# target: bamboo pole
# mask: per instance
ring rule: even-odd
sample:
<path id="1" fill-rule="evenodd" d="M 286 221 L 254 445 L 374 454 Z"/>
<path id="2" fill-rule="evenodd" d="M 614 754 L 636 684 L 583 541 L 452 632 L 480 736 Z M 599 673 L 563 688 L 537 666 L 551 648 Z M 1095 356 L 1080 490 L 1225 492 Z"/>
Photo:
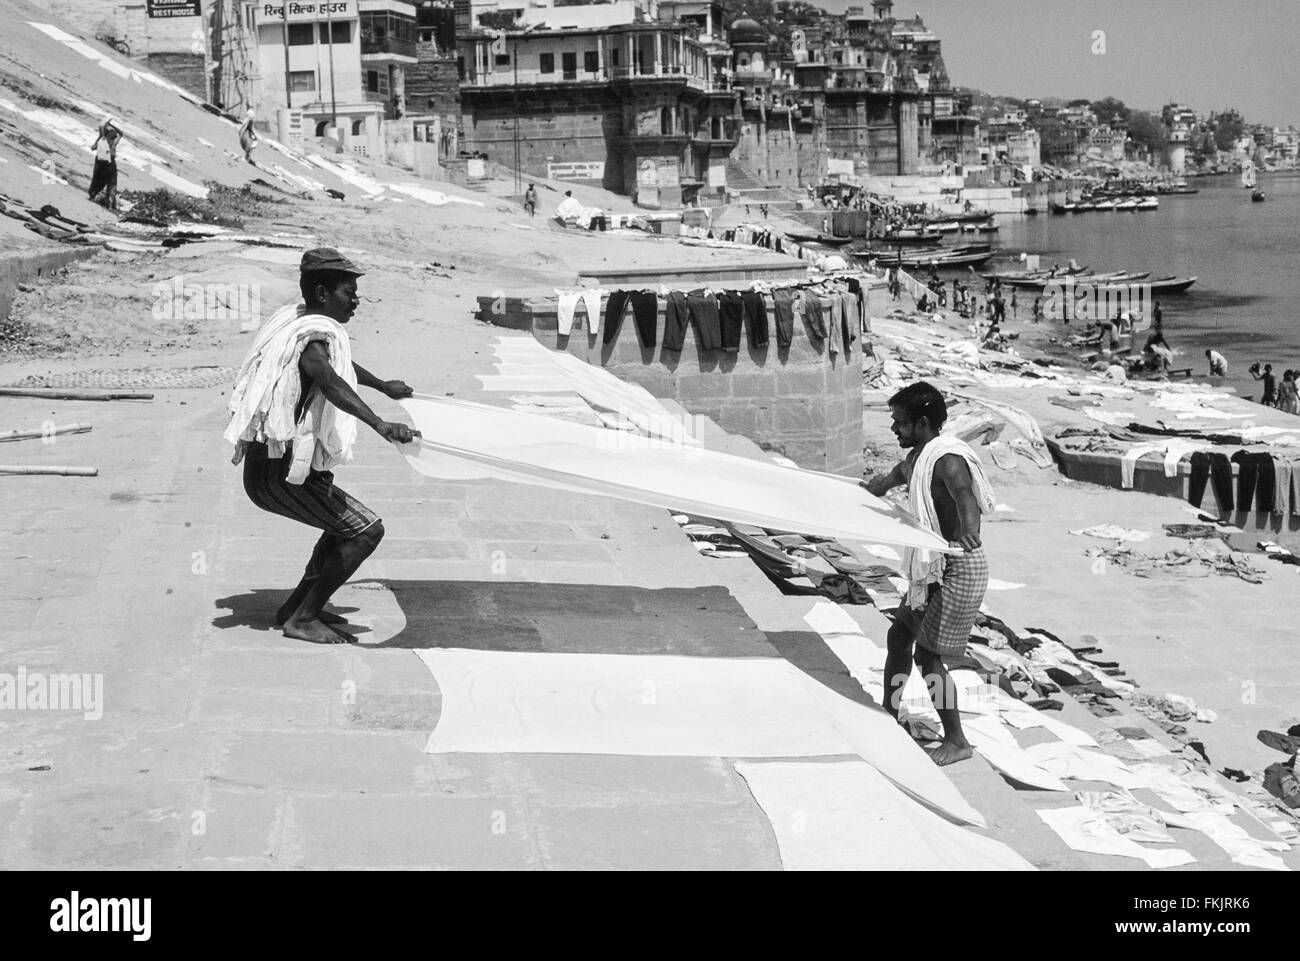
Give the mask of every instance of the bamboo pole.
<path id="1" fill-rule="evenodd" d="M 125 392 L 82 390 L 47 388 L 32 388 L 0 387 L 0 396 L 72 400 L 106 401 L 117 400 L 153 400 L 154 394 L 146 392 Z"/>
<path id="2" fill-rule="evenodd" d="M 0 465 L 0 475 L 10 474 L 21 475 L 91 476 L 98 476 L 98 469 L 93 467 L 57 466 Z"/>
<path id="3" fill-rule="evenodd" d="M 88 432 L 92 430 L 92 425 L 88 424 L 74 423 L 55 427 L 49 430 L 37 429 L 19 429 L 0 432 L 0 442 L 16 441 L 49 437 L 53 436 Z"/>

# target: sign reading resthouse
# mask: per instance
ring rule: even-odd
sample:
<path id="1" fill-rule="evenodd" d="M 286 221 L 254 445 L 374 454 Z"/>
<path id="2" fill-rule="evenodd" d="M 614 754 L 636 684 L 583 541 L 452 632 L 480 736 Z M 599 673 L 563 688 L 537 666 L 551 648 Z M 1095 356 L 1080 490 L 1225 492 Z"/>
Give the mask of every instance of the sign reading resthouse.
<path id="1" fill-rule="evenodd" d="M 147 17 L 156 19 L 201 16 L 201 0 L 147 0 L 146 7 Z"/>

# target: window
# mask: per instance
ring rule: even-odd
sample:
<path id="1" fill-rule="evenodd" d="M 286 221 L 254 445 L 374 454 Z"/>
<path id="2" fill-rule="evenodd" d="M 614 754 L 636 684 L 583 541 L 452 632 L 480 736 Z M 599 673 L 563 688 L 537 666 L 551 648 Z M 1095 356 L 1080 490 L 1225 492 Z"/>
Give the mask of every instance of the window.
<path id="1" fill-rule="evenodd" d="M 510 65 L 510 54 L 497 54 L 494 60 L 495 66 L 501 67 Z"/>
<path id="2" fill-rule="evenodd" d="M 553 74 L 555 71 L 555 61 L 553 53 L 543 53 L 539 55 L 539 69 L 541 74 Z"/>
<path id="3" fill-rule="evenodd" d="M 563 79 L 568 80 L 572 80 L 576 79 L 577 69 L 577 56 L 575 52 L 564 52 L 562 55 Z"/>
<path id="4" fill-rule="evenodd" d="M 366 72 L 366 88 L 368 92 L 387 95 L 388 91 L 388 76 L 386 70 L 370 70 Z"/>
<path id="5" fill-rule="evenodd" d="M 599 56 L 598 51 L 592 50 L 584 52 L 584 70 L 588 73 L 596 74 L 599 70 Z"/>
<path id="6" fill-rule="evenodd" d="M 617 68 L 620 64 L 620 48 L 616 46 L 612 50 L 612 65 Z"/>
<path id="7" fill-rule="evenodd" d="M 318 23 L 319 31 L 319 43 L 324 44 L 347 44 L 351 42 L 350 30 L 351 22 L 345 21 L 341 22 L 322 22 Z"/>
<path id="8" fill-rule="evenodd" d="M 316 89 L 316 75 L 314 71 L 292 71 L 289 76 L 290 78 L 290 88 L 292 92 L 314 92 Z"/>
<path id="9" fill-rule="evenodd" d="M 315 32 L 311 23 L 288 24 L 288 41 L 290 46 L 299 45 L 313 45 L 315 42 Z"/>

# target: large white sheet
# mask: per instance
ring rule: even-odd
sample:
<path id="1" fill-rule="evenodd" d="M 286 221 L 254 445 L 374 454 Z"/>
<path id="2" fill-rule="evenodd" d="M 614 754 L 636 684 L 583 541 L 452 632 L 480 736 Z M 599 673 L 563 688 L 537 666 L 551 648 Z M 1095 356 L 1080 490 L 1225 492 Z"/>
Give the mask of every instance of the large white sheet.
<path id="1" fill-rule="evenodd" d="M 952 553 L 946 542 L 886 502 L 870 494 L 851 480 L 668 442 L 662 439 L 612 431 L 450 398 L 402 400 L 423 439 L 397 447 L 419 473 L 441 479 L 481 477 L 533 484 L 562 490 L 612 496 L 635 502 L 739 523 L 858 542 L 894 544 Z"/>
<path id="2" fill-rule="evenodd" d="M 964 800 L 940 770 L 884 712 L 847 700 L 778 658 L 731 658 L 480 651 L 437 649 L 416 652 L 435 676 L 442 693 L 442 716 L 425 749 L 430 753 L 556 753 L 753 758 L 858 755 L 905 791 L 954 821 L 983 825 L 983 817 Z"/>
<path id="3" fill-rule="evenodd" d="M 786 870 L 1033 870 L 1032 866 L 1007 845 L 950 823 L 906 796 L 869 765 L 859 761 L 734 763 L 734 768 L 744 779 L 772 825 Z"/>

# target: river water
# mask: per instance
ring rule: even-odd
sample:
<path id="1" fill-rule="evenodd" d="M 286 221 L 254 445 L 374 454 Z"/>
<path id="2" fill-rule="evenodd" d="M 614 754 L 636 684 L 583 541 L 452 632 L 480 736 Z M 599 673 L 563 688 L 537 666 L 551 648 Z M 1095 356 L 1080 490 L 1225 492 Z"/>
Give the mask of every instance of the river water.
<path id="1" fill-rule="evenodd" d="M 1200 278 L 1187 294 L 1160 297 L 1166 336 L 1184 366 L 1192 366 L 1198 380 L 1208 372 L 1204 349 L 1218 348 L 1230 362 L 1227 383 L 1245 397 L 1262 393 L 1246 371 L 1252 361 L 1272 364 L 1280 382 L 1282 369 L 1300 369 L 1300 174 L 1260 174 L 1259 185 L 1268 195 L 1265 203 L 1254 203 L 1236 175 L 1191 180 L 1199 195 L 1161 197 L 1159 210 L 1133 213 L 1104 212 L 1029 217 L 1000 215 L 998 242 L 1008 254 L 1039 253 L 1045 266 L 1071 258 L 1098 271 L 1123 270 L 1151 271 L 1152 279 L 1173 274 Z"/>

